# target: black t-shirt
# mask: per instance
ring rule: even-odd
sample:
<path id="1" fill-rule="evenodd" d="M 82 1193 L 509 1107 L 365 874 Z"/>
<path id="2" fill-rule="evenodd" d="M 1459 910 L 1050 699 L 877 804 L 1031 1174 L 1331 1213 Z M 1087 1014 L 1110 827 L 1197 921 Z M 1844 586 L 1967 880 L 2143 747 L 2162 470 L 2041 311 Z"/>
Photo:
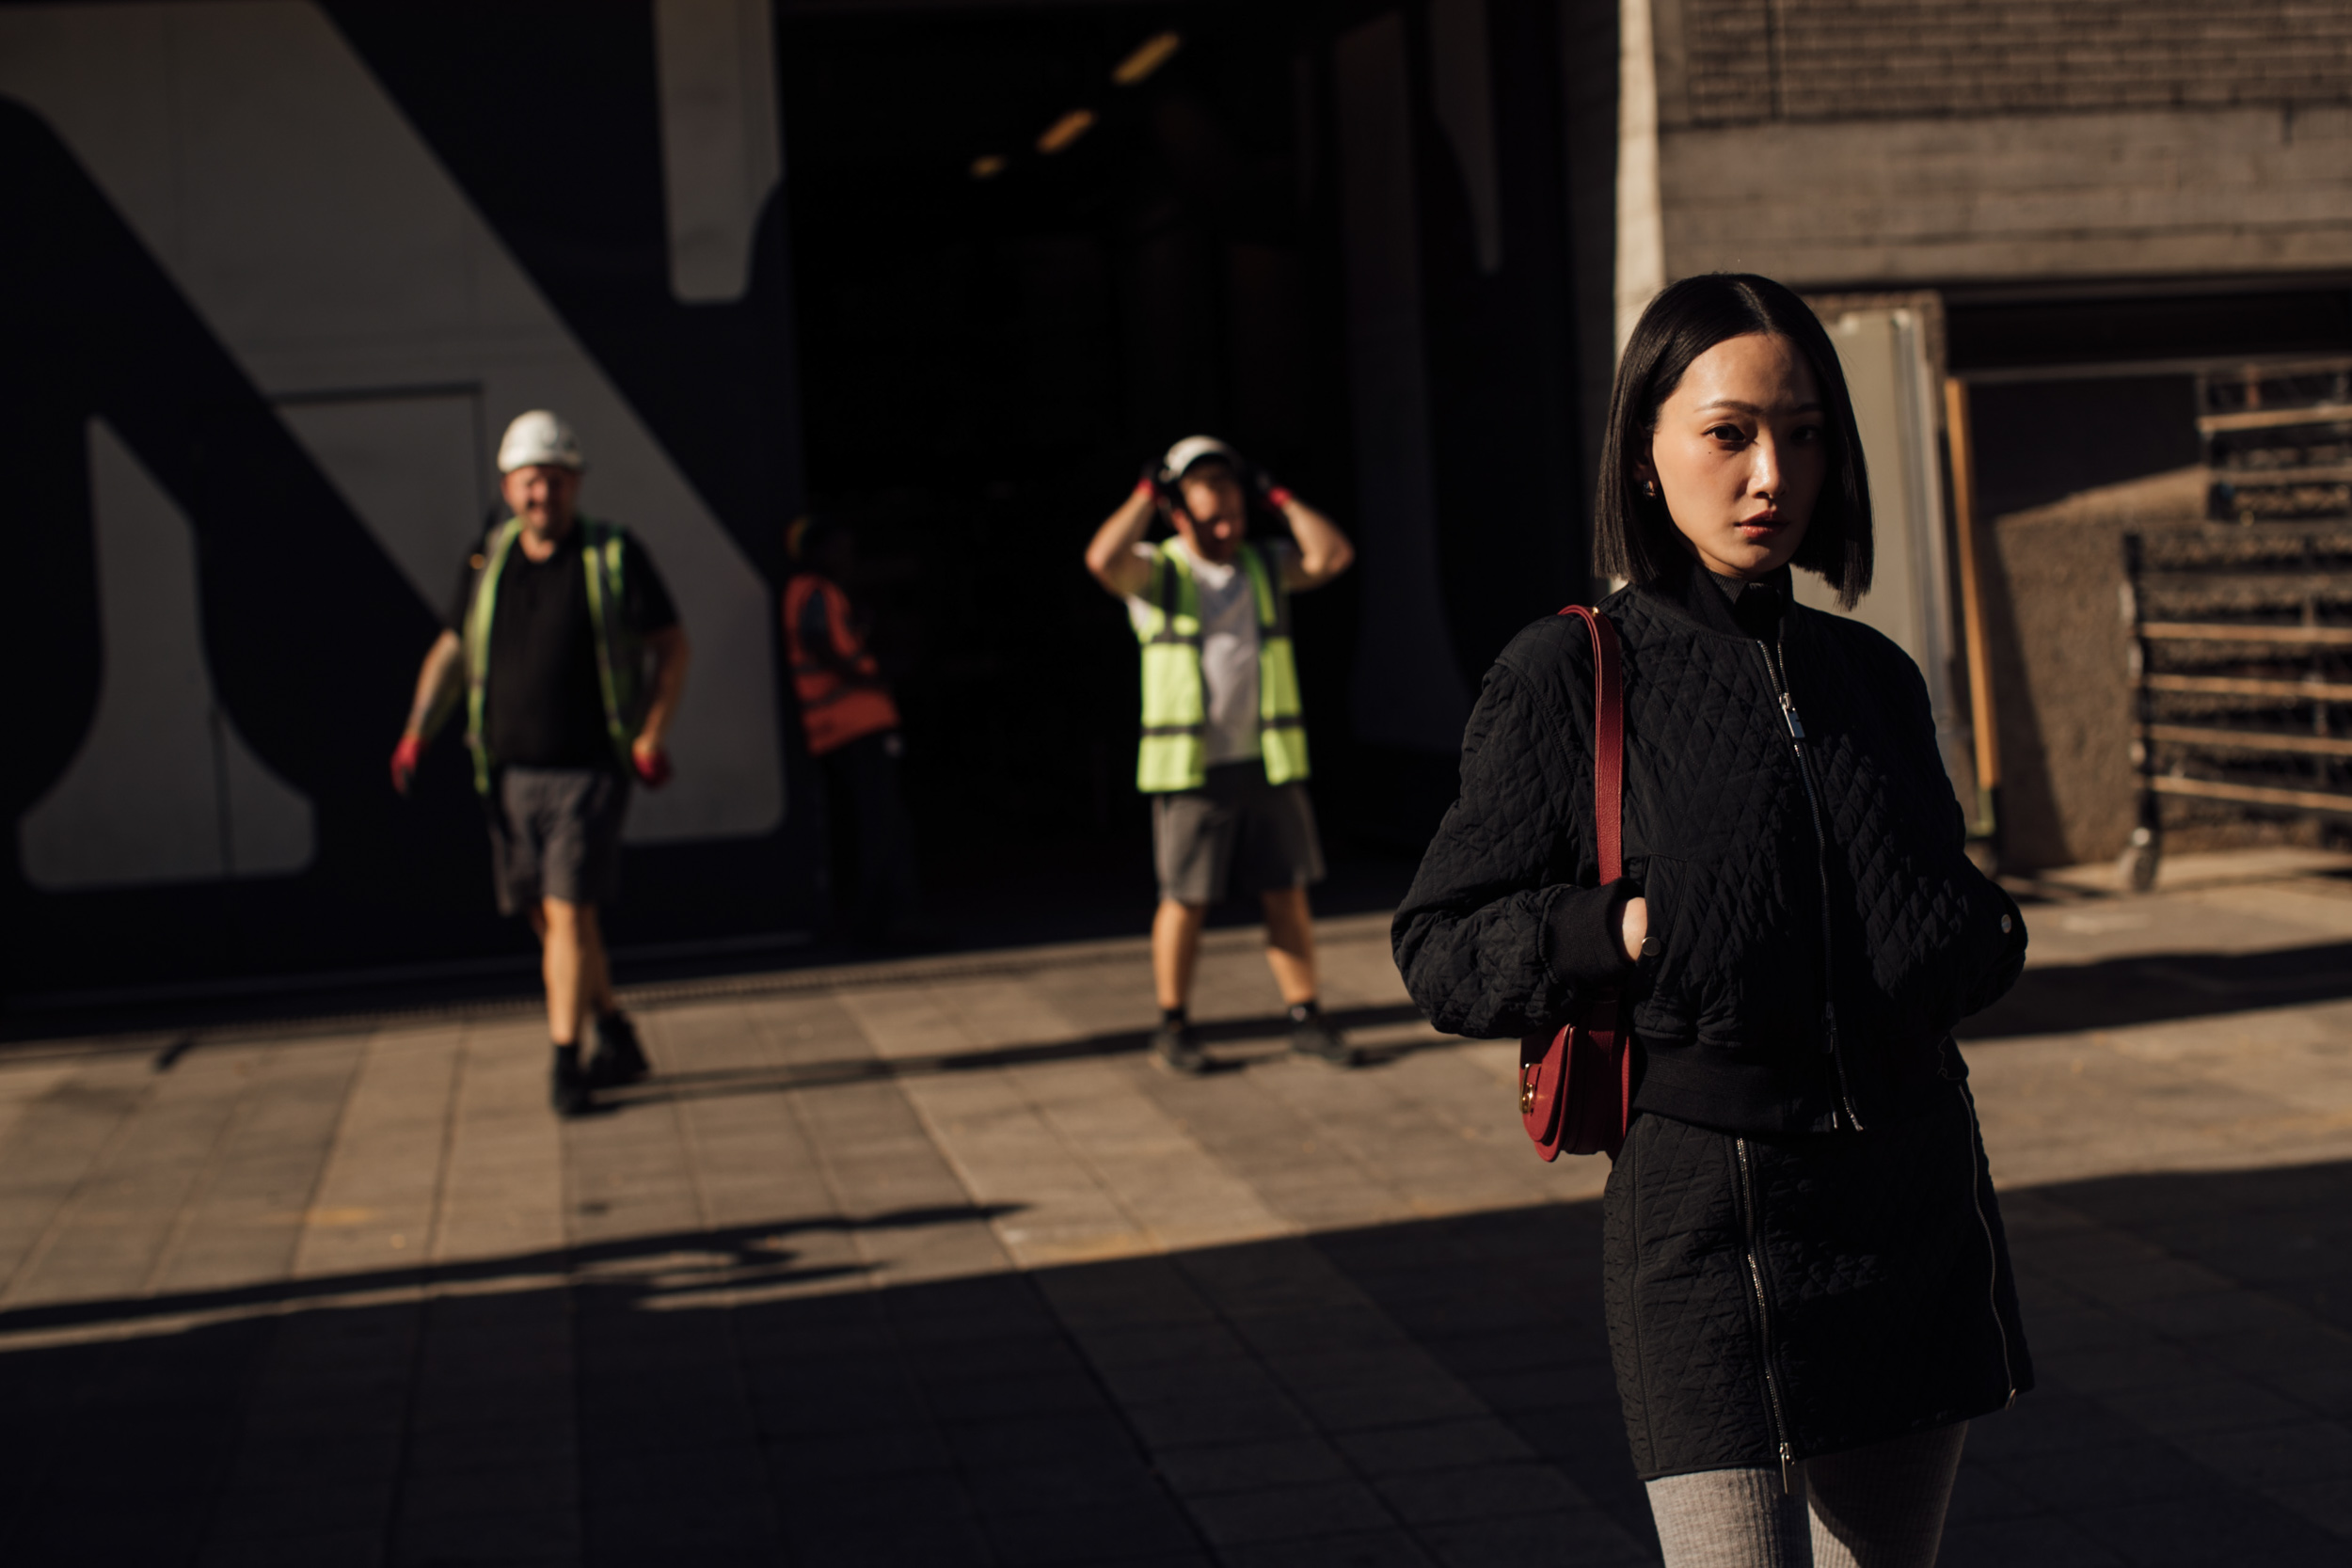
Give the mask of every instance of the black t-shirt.
<path id="1" fill-rule="evenodd" d="M 582 530 L 576 524 L 546 562 L 529 561 L 518 540 L 509 550 L 501 573 L 491 633 L 485 723 L 490 754 L 498 764 L 532 767 L 618 767 L 606 726 L 582 558 Z M 623 536 L 623 621 L 645 636 L 677 625 L 675 610 L 648 555 L 632 534 Z M 462 636 L 477 571 L 470 560 L 461 570 L 444 624 Z"/>

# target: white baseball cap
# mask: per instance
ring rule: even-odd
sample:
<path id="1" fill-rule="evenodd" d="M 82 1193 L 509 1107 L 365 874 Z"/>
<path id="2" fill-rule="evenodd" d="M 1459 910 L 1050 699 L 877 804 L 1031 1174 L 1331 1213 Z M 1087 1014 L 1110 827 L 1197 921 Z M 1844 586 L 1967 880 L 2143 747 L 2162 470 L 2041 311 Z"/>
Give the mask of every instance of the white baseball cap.
<path id="1" fill-rule="evenodd" d="M 1168 483 L 1180 480 L 1192 467 L 1204 460 L 1214 458 L 1225 461 L 1238 472 L 1243 466 L 1240 454 L 1227 443 L 1208 436 L 1192 436 L 1180 440 L 1169 449 L 1163 459 L 1163 481 Z"/>
<path id="2" fill-rule="evenodd" d="M 579 471 L 583 467 L 576 434 L 564 420 L 549 410 L 532 410 L 516 417 L 506 429 L 499 450 L 498 464 L 501 473 L 509 473 L 527 466 L 550 466 Z"/>

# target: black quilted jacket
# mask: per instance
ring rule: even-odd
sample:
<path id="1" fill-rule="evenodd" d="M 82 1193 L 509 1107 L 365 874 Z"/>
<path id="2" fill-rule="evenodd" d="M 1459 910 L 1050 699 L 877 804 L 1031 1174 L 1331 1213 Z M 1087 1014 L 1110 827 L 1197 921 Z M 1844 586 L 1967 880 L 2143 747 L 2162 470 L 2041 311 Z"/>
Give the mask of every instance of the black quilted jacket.
<path id="1" fill-rule="evenodd" d="M 1618 594 L 1602 605 L 1621 634 L 1627 694 L 1626 886 L 1599 887 L 1593 838 L 1591 653 L 1581 623 L 1555 617 L 1520 633 L 1489 673 L 1464 739 L 1460 797 L 1441 826 L 1393 927 L 1395 954 L 1411 993 L 1442 1029 L 1488 1037 L 1551 1030 L 1596 987 L 1621 987 L 1638 1034 L 1636 1117 L 1604 1196 L 1604 1296 L 1612 1354 L 1636 1470 L 1644 1479 L 1736 1465 L 1783 1465 L 1997 1411 L 2033 1383 L 2001 1222 L 1950 1025 L 2006 991 L 2022 967 L 2026 933 L 2015 908 L 1963 854 L 1963 824 L 1936 751 L 1923 680 L 1900 650 L 1861 624 L 1789 605 L 1787 577 L 1731 601 L 1694 567 L 1674 581 Z M 1647 895 L 1654 949 L 1629 967 L 1613 936 L 1616 901 L 1637 888 Z"/>
<path id="2" fill-rule="evenodd" d="M 1444 818 L 1393 925 L 1394 954 L 1411 994 L 1441 1030 L 1486 1038 L 1552 1030 L 1596 988 L 1621 987 L 1641 1049 L 1636 1107 L 1722 1131 L 1774 1134 L 1854 1126 L 1903 1111 L 1936 1083 L 1940 1045 L 1956 1021 L 1996 1001 L 2021 972 L 2026 934 L 2016 906 L 1964 856 L 1964 822 L 1938 753 L 1924 681 L 1909 657 L 1869 626 L 1790 603 L 1788 579 L 1749 587 L 1735 608 L 1707 573 L 1692 567 L 1677 579 L 1621 592 L 1602 603 L 1622 641 L 1627 722 L 1624 887 L 1600 887 L 1594 839 L 1592 654 L 1581 622 L 1554 616 L 1522 630 L 1490 670 L 1464 736 L 1459 798 Z M 1614 907 L 1631 890 L 1646 895 L 1652 944 L 1637 966 L 1627 965 L 1613 937 Z"/>

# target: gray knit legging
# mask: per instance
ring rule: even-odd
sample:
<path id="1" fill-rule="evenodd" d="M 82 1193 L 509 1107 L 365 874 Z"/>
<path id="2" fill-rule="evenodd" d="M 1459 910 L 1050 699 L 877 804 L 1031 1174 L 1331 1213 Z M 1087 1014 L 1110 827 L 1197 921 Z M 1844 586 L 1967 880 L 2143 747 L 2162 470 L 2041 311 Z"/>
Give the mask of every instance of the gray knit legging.
<path id="1" fill-rule="evenodd" d="M 1734 1468 L 1661 1478 L 1646 1483 L 1667 1568 L 1933 1568 L 1968 1423 L 1963 1422 L 1800 1463 L 1795 1468 L 1792 1486 L 1785 1489 L 1778 1466 Z"/>

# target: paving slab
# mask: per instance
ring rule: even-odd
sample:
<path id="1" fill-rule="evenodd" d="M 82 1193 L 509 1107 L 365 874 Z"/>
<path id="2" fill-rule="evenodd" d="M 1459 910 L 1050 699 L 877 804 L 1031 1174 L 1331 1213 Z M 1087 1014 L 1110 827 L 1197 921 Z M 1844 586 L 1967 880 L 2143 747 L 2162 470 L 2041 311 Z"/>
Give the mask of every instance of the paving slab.
<path id="1" fill-rule="evenodd" d="M 1219 1070 L 1190 1080 L 1155 1071 L 1144 1049 L 1154 1013 L 1141 944 L 1111 942 L 630 989 L 656 1072 L 572 1123 L 550 1117 L 537 1020 L 512 1006 L 329 1026 L 29 1041 L 0 1052 L 0 1561 L 163 1562 L 1479 1564 L 1657 1561 L 1643 1491 L 1625 1456 L 1598 1301 L 1600 1161 L 1534 1161 L 1511 1107 L 1516 1044 L 1445 1039 L 1414 1016 L 1388 958 L 1385 919 L 1354 916 L 1319 927 L 1327 1006 L 1369 1051 L 1353 1072 L 1294 1057 L 1256 932 L 1210 933 L 1196 1011 Z M 1977 1565 L 2344 1562 L 2352 1551 L 2352 887 L 2337 860 L 2277 856 L 2177 862 L 2143 898 L 2090 871 L 2023 885 L 2035 945 L 2018 992 L 1963 1030 L 2042 1384 L 1971 1433 L 1943 1561 Z"/>

